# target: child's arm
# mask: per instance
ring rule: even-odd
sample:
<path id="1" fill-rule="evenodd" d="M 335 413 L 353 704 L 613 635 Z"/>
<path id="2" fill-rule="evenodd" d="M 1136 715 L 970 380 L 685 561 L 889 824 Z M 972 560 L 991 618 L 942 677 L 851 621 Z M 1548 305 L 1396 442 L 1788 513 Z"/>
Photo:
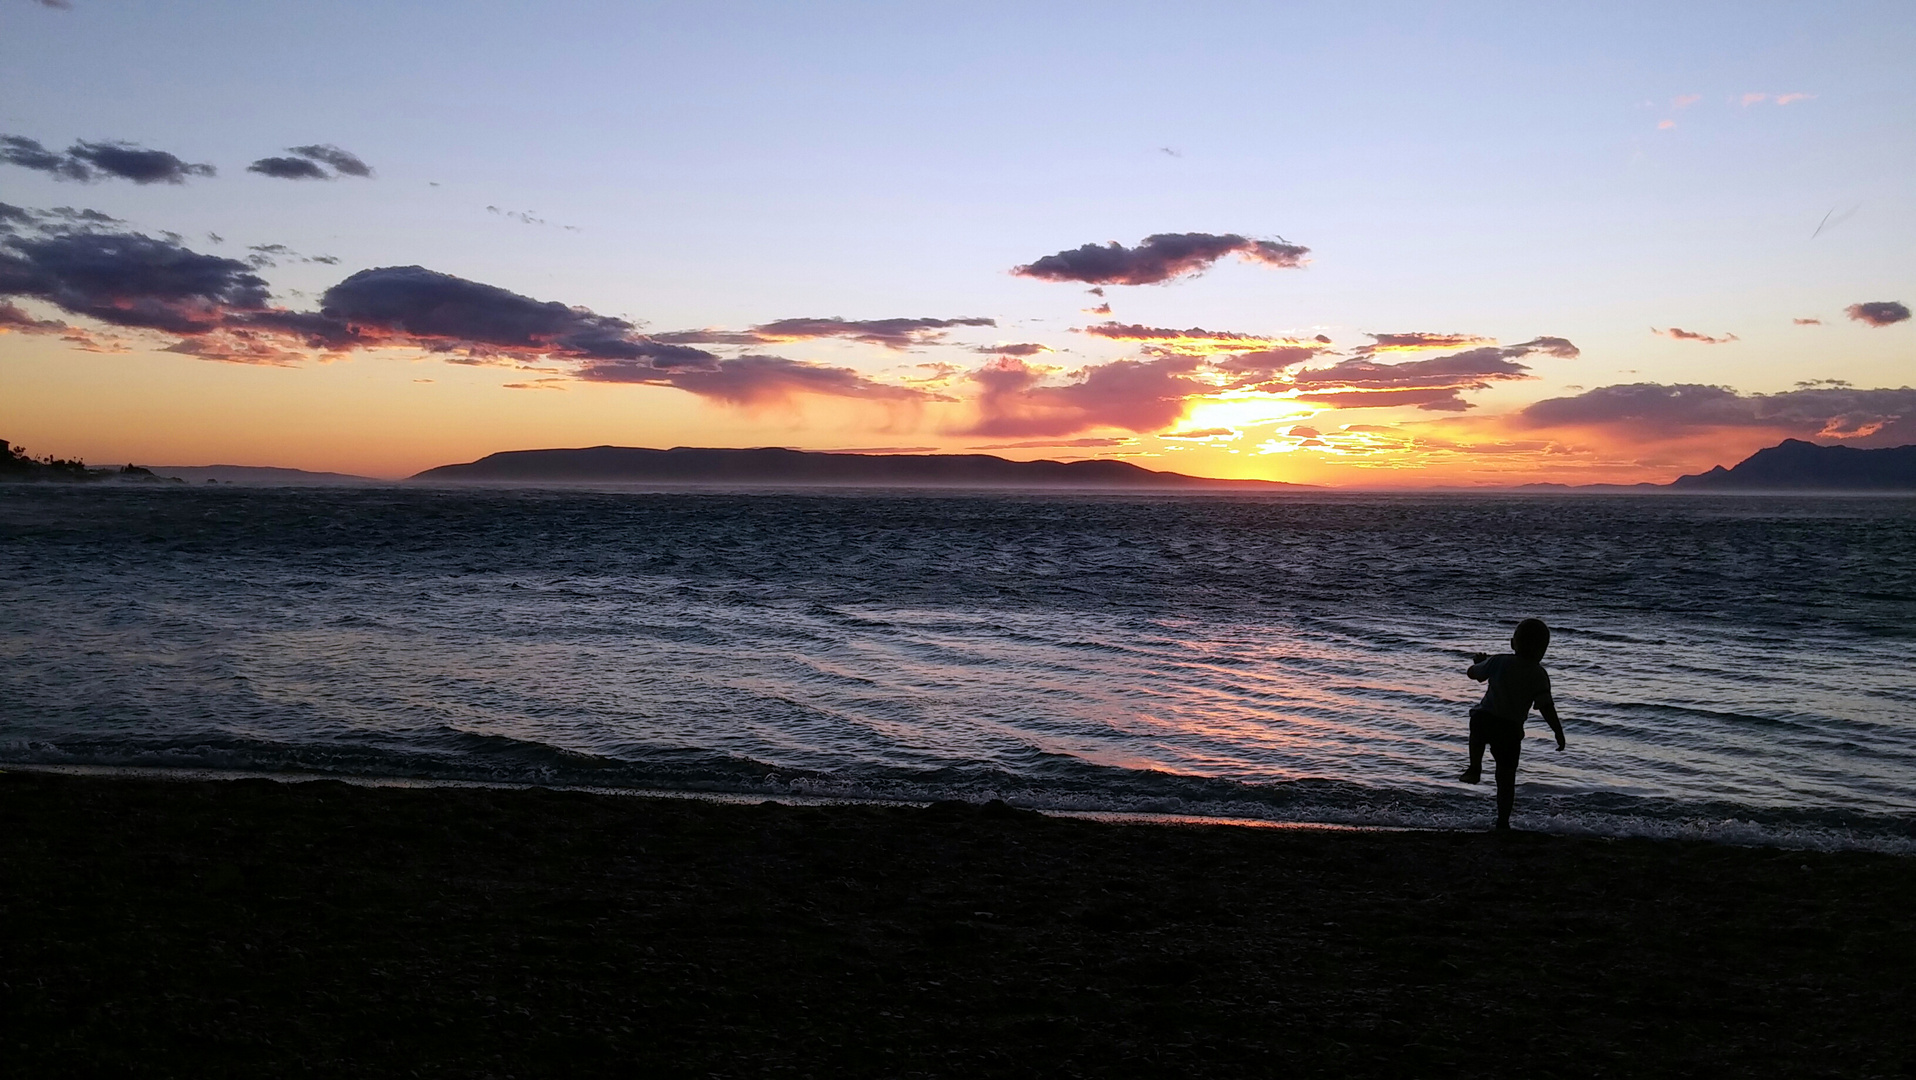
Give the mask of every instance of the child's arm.
<path id="1" fill-rule="evenodd" d="M 1566 745 L 1565 733 L 1554 703 L 1550 688 L 1547 672 L 1543 676 L 1543 691 L 1537 701 L 1537 707 L 1555 735 L 1559 752 L 1564 750 Z"/>
<path id="2" fill-rule="evenodd" d="M 1467 675 L 1475 681 L 1484 681 L 1488 679 L 1489 675 L 1487 664 L 1489 656 L 1480 652 L 1475 654 L 1473 664 L 1467 671 Z"/>

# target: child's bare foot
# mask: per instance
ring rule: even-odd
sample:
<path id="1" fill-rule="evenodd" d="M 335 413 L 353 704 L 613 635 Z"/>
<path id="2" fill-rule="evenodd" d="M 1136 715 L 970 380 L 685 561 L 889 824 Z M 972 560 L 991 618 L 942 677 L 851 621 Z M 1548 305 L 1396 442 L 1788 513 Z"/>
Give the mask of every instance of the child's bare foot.
<path id="1" fill-rule="evenodd" d="M 1469 767 L 1460 775 L 1459 780 L 1464 783 L 1471 784 L 1478 784 L 1481 780 L 1481 768 L 1476 766 Z"/>

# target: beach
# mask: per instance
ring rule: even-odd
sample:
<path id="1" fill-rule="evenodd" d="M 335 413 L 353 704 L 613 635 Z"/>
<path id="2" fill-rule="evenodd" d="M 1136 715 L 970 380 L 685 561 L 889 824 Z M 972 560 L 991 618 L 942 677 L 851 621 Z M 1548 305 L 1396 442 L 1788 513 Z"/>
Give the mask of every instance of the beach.
<path id="1" fill-rule="evenodd" d="M 1491 1071 L 1542 1076 L 1903 1076 L 1915 1071 L 1916 860 L 1889 855 L 1559 836 L 1119 824 L 1051 817 L 999 805 L 748 805 L 526 789 L 361 787 L 333 781 L 172 780 L 9 771 L 0 776 L 0 1039 L 12 1074 L 517 1076 L 618 1074 L 708 1076 L 1436 1076 Z"/>

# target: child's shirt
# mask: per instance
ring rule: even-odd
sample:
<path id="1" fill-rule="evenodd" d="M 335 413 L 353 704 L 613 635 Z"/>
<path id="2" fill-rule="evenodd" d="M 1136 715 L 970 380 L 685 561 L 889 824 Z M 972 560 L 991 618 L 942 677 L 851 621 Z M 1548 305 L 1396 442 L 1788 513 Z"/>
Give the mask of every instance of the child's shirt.
<path id="1" fill-rule="evenodd" d="M 1470 668 L 1468 673 L 1471 678 L 1488 683 L 1485 695 L 1478 708 L 1492 715 L 1522 725 L 1534 703 L 1547 717 L 1556 715 L 1549 676 L 1540 662 L 1526 660 L 1512 654 L 1497 654 Z"/>

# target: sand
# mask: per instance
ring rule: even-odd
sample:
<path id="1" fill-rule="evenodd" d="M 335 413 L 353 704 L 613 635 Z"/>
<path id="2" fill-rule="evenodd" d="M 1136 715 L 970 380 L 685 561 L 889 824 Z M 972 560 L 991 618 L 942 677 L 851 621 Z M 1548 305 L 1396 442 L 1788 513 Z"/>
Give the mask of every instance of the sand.
<path id="1" fill-rule="evenodd" d="M 1916 1075 L 1916 858 L 1586 838 L 1124 825 L 1052 818 L 1001 807 L 752 806 L 518 790 L 359 788 L 335 782 L 174 781 L 0 773 L 0 1058 L 8 1075 L 807 1076 L 1881 1076 Z"/>

